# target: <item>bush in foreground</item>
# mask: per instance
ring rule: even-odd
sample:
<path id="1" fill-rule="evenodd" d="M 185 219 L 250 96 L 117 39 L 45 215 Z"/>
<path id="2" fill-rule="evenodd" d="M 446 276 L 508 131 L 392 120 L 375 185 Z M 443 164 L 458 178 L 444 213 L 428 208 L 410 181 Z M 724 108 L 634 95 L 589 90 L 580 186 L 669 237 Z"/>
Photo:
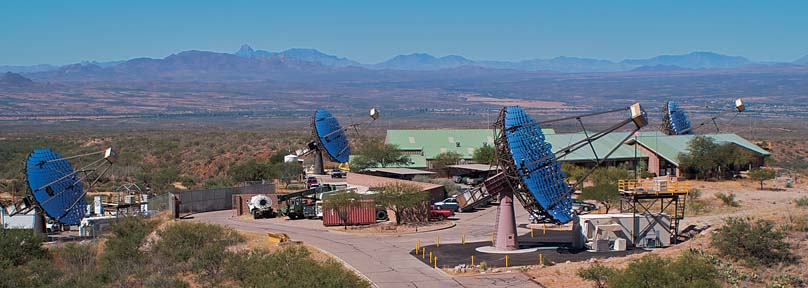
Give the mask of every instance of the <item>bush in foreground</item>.
<path id="1" fill-rule="evenodd" d="M 755 221 L 749 218 L 729 217 L 720 229 L 712 238 L 712 246 L 716 248 L 722 256 L 729 257 L 738 260 L 745 261 L 748 265 L 755 266 L 760 264 L 769 265 L 784 262 L 790 262 L 792 257 L 789 244 L 785 240 L 785 231 L 776 227 L 772 221 L 760 219 Z"/>
<path id="2" fill-rule="evenodd" d="M 674 260 L 663 258 L 654 254 L 645 255 L 638 260 L 631 263 L 624 269 L 614 269 L 598 264 L 580 270 L 576 273 L 581 278 L 595 282 L 595 287 L 601 288 L 605 287 L 616 288 L 625 287 L 629 288 L 684 287 L 721 287 L 717 280 L 717 271 L 711 262 L 701 255 L 692 251 L 686 251 Z"/>
<path id="3" fill-rule="evenodd" d="M 300 246 L 292 246 L 270 253 L 263 251 L 242 252 L 244 254 L 231 254 L 228 259 L 226 274 L 238 283 L 240 287 L 370 287 L 369 283 L 343 268 L 341 264 L 333 260 L 321 263 L 311 258 L 308 250 Z"/>
<path id="4" fill-rule="evenodd" d="M 215 225 L 191 222 L 181 222 L 172 224 L 150 236 L 157 226 L 155 221 L 129 216 L 120 220 L 112 225 L 106 241 L 82 244 L 70 243 L 48 249 L 41 248 L 41 239 L 36 238 L 30 230 L 18 231 L 7 231 L 7 237 L 0 237 L 0 287 L 163 287 L 167 288 L 200 287 L 370 287 L 368 283 L 332 259 L 322 262 L 313 259 L 305 247 L 293 246 L 275 252 L 242 250 L 234 252 L 231 246 L 244 241 L 243 237 L 232 229 Z"/>

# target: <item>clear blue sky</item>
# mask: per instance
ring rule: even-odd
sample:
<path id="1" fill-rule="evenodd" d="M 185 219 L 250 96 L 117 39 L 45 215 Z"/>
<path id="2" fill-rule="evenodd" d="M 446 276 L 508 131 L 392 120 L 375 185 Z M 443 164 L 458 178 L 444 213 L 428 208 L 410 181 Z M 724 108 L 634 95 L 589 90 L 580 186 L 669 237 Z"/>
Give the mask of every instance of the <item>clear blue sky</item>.
<path id="1" fill-rule="evenodd" d="M 30 1 L 2 0 L 0 4 L 0 64 L 14 65 L 75 63 L 84 60 L 121 60 L 139 57 L 161 58 L 180 51 L 193 49 L 226 52 L 233 52 L 246 43 L 257 49 L 276 51 L 294 47 L 313 48 L 366 63 L 376 63 L 398 54 L 425 52 L 439 56 L 456 54 L 479 60 L 513 60 L 562 56 L 590 57 L 616 60 L 701 51 L 711 51 L 769 61 L 790 61 L 808 54 L 808 1 L 397 1 L 286 1 L 274 3 L 270 1 Z"/>

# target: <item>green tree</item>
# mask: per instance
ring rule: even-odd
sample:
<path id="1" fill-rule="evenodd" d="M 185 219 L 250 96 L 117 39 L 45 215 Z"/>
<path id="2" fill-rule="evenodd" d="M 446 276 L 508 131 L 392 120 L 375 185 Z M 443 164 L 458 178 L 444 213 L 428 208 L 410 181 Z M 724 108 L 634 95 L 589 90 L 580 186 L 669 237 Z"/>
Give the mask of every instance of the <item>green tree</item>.
<path id="1" fill-rule="evenodd" d="M 695 136 L 688 144 L 688 152 L 679 154 L 678 157 L 680 168 L 687 176 L 691 177 L 707 179 L 714 178 L 721 179 L 734 173 L 743 170 L 754 158 L 751 152 L 732 144 L 719 144 L 715 142 L 713 138 L 704 136 Z"/>
<path id="2" fill-rule="evenodd" d="M 764 187 L 764 181 L 773 179 L 776 177 L 776 173 L 773 169 L 761 168 L 753 168 L 750 172 L 749 174 L 751 179 L 755 181 L 759 181 L 761 191 Z"/>
<path id="3" fill-rule="evenodd" d="M 282 149 L 277 151 L 276 152 L 276 153 L 271 156 L 267 160 L 269 164 L 283 163 L 284 161 L 284 157 L 289 154 L 289 151 L 286 151 Z"/>
<path id="4" fill-rule="evenodd" d="M 435 156 L 432 162 L 434 169 L 443 169 L 447 166 L 456 164 L 462 159 L 462 155 L 458 153 L 451 151 L 446 151 L 448 152 L 443 152 Z"/>
<path id="5" fill-rule="evenodd" d="M 579 198 L 583 200 L 592 200 L 597 201 L 605 208 L 607 214 L 613 205 L 621 200 L 617 191 L 618 181 L 622 179 L 628 179 L 633 178 L 633 171 L 627 170 L 621 167 L 599 167 L 591 174 L 589 178 L 594 186 L 583 188 L 581 196 Z M 577 182 L 588 171 L 584 168 L 579 168 L 566 165 L 566 169 L 575 175 Z"/>
<path id="6" fill-rule="evenodd" d="M 410 164 L 411 160 L 409 156 L 402 153 L 397 145 L 387 144 L 380 142 L 372 141 L 367 143 L 358 151 L 354 154 L 357 154 L 351 162 L 351 170 L 356 171 L 367 168 L 379 167 L 402 166 L 406 166 Z"/>
<path id="7" fill-rule="evenodd" d="M 266 165 L 262 163 L 258 163 L 255 159 L 251 159 L 245 162 L 234 166 L 229 169 L 228 174 L 235 182 L 254 181 L 262 180 L 267 178 L 267 172 Z"/>
<path id="8" fill-rule="evenodd" d="M 598 167 L 591 175 L 591 180 L 594 185 L 617 185 L 619 180 L 624 179 L 633 179 L 633 171 L 628 170 L 618 167 Z"/>
<path id="9" fill-rule="evenodd" d="M 592 187 L 588 187 L 584 188 L 579 198 L 583 200 L 592 200 L 597 201 L 606 209 L 605 213 L 609 213 L 611 207 L 616 203 L 620 201 L 619 193 L 618 193 L 616 184 L 610 184 L 598 184 Z"/>
<path id="10" fill-rule="evenodd" d="M 378 193 L 375 198 L 378 203 L 393 211 L 396 219 L 396 224 L 399 225 L 403 222 L 427 221 L 428 215 L 428 210 L 424 209 L 430 196 L 419 186 L 407 183 L 395 182 L 371 188 Z M 408 219 L 404 219 L 406 214 Z"/>
<path id="11" fill-rule="evenodd" d="M 492 164 L 496 162 L 495 155 L 495 148 L 487 143 L 485 143 L 479 148 L 475 149 L 472 158 L 476 163 L 487 164 Z"/>
<path id="12" fill-rule="evenodd" d="M 608 278 L 615 274 L 615 270 L 601 264 L 596 263 L 589 267 L 583 268 L 577 271 L 577 276 L 583 279 L 595 282 L 595 288 L 606 288 L 607 284 Z"/>
<path id="13" fill-rule="evenodd" d="M 361 198 L 358 193 L 352 192 L 348 192 L 344 193 L 341 193 L 330 195 L 324 199 L 323 206 L 323 210 L 335 210 L 338 216 L 342 221 L 344 225 L 344 229 L 347 230 L 348 217 L 350 208 L 353 202 Z"/>
<path id="14" fill-rule="evenodd" d="M 276 163 L 269 166 L 267 174 L 270 176 L 266 178 L 270 178 L 277 179 L 284 183 L 286 188 L 296 179 L 297 179 L 301 176 L 303 172 L 303 168 L 299 163 L 293 162 L 286 163 L 282 162 L 283 163 Z"/>
<path id="15" fill-rule="evenodd" d="M 585 168 L 577 165 L 565 162 L 564 161 L 561 165 L 562 170 L 566 175 L 569 180 L 573 180 L 577 181 L 579 179 L 586 173 L 588 169 Z"/>

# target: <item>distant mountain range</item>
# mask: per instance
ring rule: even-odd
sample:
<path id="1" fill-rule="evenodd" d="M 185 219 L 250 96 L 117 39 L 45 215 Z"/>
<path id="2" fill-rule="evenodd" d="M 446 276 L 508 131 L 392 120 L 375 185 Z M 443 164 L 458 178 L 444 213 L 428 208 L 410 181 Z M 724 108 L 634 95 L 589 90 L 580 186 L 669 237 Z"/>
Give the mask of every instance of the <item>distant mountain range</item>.
<path id="1" fill-rule="evenodd" d="M 793 64 L 802 65 L 808 65 L 808 55 L 807 55 L 803 57 L 794 61 Z"/>
<path id="2" fill-rule="evenodd" d="M 280 52 L 273 52 L 262 50 L 253 50 L 250 46 L 245 44 L 236 52 L 234 54 L 241 57 L 248 58 L 263 57 L 282 56 L 315 63 L 327 66 L 345 67 L 350 66 L 360 66 L 363 65 L 355 61 L 323 53 L 315 49 L 310 49 L 296 48 L 290 49 Z"/>
<path id="3" fill-rule="evenodd" d="M 123 61 L 100 62 L 88 61 L 59 67 L 51 65 L 17 66 L 0 66 L 0 72 L 15 72 L 36 80 L 97 81 L 143 81 L 154 80 L 177 81 L 203 81 L 216 80 L 235 81 L 301 79 L 321 77 L 345 79 L 377 75 L 373 70 L 387 70 L 390 77 L 410 74 L 389 73 L 393 71 L 437 71 L 461 69 L 465 72 L 482 73 L 503 73 L 483 71 L 479 69 L 524 71 L 548 73 L 649 72 L 728 69 L 751 67 L 808 65 L 808 55 L 790 63 L 773 63 L 755 62 L 743 57 L 729 56 L 711 52 L 693 52 L 681 55 L 662 55 L 647 59 L 628 59 L 617 62 L 599 59 L 571 57 L 558 57 L 550 59 L 535 59 L 519 61 L 478 61 L 455 55 L 439 57 L 424 53 L 399 55 L 378 64 L 363 64 L 353 60 L 324 53 L 314 49 L 296 48 L 278 52 L 254 49 L 246 44 L 233 53 L 223 53 L 191 50 L 173 54 L 163 59 L 139 58 Z M 352 75 L 339 75 L 346 72 Z"/>
<path id="4" fill-rule="evenodd" d="M 16 88 L 27 87 L 32 85 L 35 83 L 31 80 L 19 74 L 11 72 L 7 72 L 0 75 L 0 87 L 9 88 Z"/>

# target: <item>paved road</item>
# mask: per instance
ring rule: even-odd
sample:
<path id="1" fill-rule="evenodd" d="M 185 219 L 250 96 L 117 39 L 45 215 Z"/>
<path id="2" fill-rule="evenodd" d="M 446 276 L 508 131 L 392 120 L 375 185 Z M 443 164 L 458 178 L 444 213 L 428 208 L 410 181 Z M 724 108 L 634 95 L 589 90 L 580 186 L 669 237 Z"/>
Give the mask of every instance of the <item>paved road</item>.
<path id="1" fill-rule="evenodd" d="M 539 287 L 526 276 L 515 271 L 511 273 L 454 277 L 426 265 L 409 254 L 419 238 L 423 245 L 434 243 L 436 235 L 440 235 L 441 243 L 459 242 L 461 234 L 465 234 L 466 241 L 488 241 L 493 230 L 496 212 L 496 206 L 475 212 L 458 214 L 457 227 L 439 231 L 400 235 L 364 235 L 334 232 L 320 226 L 304 225 L 295 225 L 296 221 L 278 222 L 231 217 L 234 213 L 229 210 L 195 214 L 193 218 L 198 221 L 229 226 L 240 230 L 256 232 L 274 231 L 288 233 L 293 240 L 299 240 L 324 250 L 339 258 L 368 278 L 380 287 Z M 528 215 L 520 206 L 516 208 L 518 223 L 525 223 Z M 529 231 L 519 227 L 519 233 L 525 233 Z"/>

